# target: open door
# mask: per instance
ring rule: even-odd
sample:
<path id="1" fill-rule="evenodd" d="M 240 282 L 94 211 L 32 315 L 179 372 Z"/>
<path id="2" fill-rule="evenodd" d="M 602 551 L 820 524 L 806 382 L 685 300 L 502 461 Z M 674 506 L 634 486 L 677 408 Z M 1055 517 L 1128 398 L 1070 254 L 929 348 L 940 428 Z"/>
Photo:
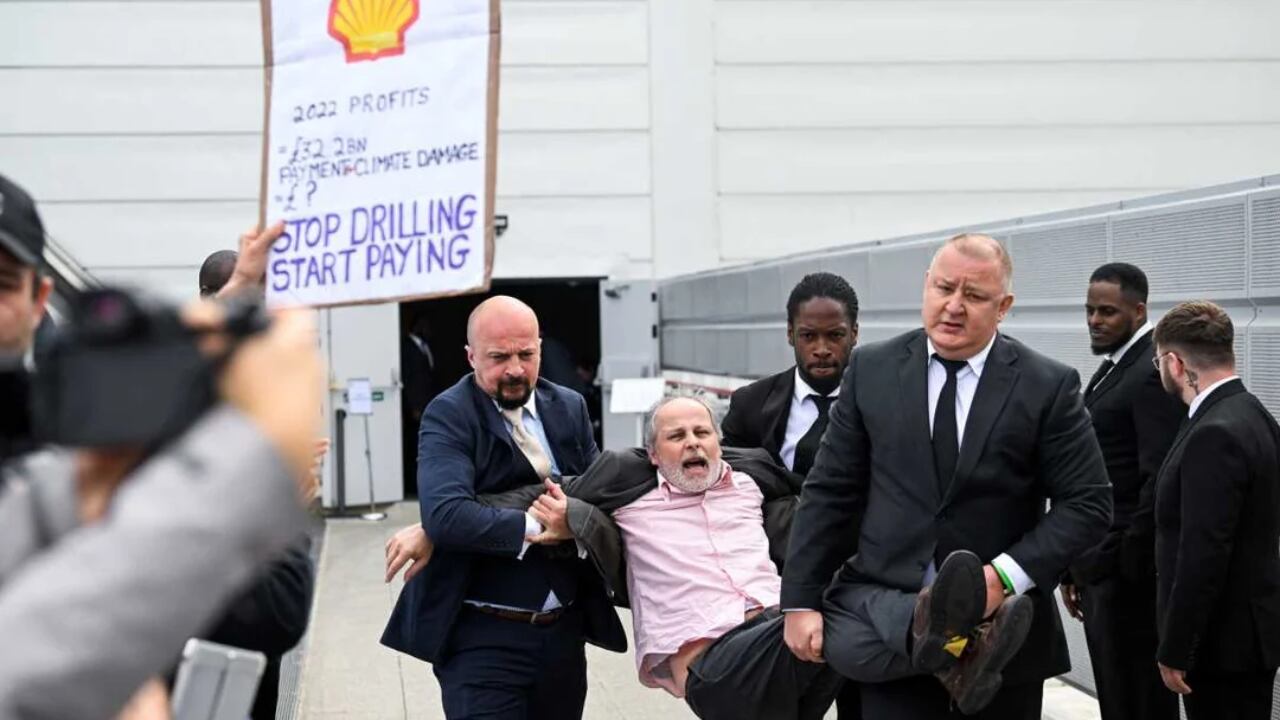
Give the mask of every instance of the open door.
<path id="1" fill-rule="evenodd" d="M 637 418 L 633 415 L 615 415 L 609 412 L 612 393 L 611 386 L 614 379 L 657 377 L 659 365 L 659 345 L 657 337 L 658 309 L 655 285 L 652 281 L 605 281 L 600 284 L 600 312 L 601 346 L 600 378 L 602 394 L 603 428 L 603 449 L 619 449 L 636 446 Z"/>

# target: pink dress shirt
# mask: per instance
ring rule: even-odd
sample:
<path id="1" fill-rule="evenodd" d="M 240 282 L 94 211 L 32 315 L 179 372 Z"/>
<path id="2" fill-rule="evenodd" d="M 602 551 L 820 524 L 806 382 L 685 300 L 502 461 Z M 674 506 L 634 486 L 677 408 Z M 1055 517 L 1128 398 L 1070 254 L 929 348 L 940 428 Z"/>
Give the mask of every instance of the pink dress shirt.
<path id="1" fill-rule="evenodd" d="M 634 502 L 613 512 L 613 517 L 622 533 L 625 547 L 639 677 L 645 686 L 660 687 L 680 696 L 665 662 L 686 643 L 701 639 L 715 639 L 743 622 L 746 610 L 778 605 L 781 579 L 769 555 L 769 543 L 763 527 L 762 495 L 756 483 L 746 474 L 733 472 L 726 462 L 721 479 L 703 494 L 685 493 L 670 484 L 659 474 L 657 487 Z"/>

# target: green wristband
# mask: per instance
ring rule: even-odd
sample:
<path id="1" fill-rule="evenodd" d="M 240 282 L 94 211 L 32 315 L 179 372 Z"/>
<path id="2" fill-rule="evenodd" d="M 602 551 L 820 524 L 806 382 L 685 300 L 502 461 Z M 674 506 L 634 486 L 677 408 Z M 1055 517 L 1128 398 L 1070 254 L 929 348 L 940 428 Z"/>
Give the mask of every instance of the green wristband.
<path id="1" fill-rule="evenodd" d="M 1016 594 L 1016 591 L 1010 579 L 998 565 L 993 564 L 992 566 L 995 570 L 1001 581 L 1005 589 L 1007 596 Z"/>

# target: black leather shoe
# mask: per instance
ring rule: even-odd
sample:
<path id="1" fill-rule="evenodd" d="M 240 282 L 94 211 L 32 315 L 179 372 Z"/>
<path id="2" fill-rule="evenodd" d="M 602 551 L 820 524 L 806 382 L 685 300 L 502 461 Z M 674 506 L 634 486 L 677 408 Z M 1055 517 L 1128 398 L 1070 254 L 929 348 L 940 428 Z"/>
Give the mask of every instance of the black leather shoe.
<path id="1" fill-rule="evenodd" d="M 973 553 L 962 549 L 949 554 L 942 564 L 932 585 L 918 594 L 911 631 L 913 643 L 912 654 L 912 665 L 922 673 L 933 673 L 954 665 L 960 652 L 948 650 L 948 644 L 965 637 L 981 622 L 986 603 L 986 584 L 981 560 Z"/>
<path id="2" fill-rule="evenodd" d="M 950 694 L 957 708 L 964 714 L 974 714 L 982 710 L 994 699 L 1002 684 L 1002 670 L 1011 660 L 1024 643 L 1033 619 L 1034 607 L 1032 601 L 1023 595 L 1005 599 L 990 622 L 983 623 L 975 629 L 965 651 L 956 665 L 936 675 Z"/>

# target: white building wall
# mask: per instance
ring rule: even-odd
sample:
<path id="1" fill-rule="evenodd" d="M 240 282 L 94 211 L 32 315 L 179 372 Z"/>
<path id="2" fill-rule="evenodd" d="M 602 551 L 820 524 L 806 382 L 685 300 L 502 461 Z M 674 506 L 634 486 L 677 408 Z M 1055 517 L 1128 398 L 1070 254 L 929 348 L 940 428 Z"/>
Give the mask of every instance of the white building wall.
<path id="1" fill-rule="evenodd" d="M 749 259 L 1198 186 L 1273 173 L 1280 146 L 1280 2 L 1240 0 L 507 0 L 503 6 L 504 37 L 497 210 L 511 217 L 511 230 L 498 241 L 496 276 L 666 276 Z M 256 217 L 262 112 L 260 19 L 257 0 L 11 0 L 0 3 L 0 167 L 41 199 L 51 232 L 101 277 L 138 280 L 185 296 L 194 290 L 194 268 L 206 253 L 228 245 Z"/>
<path id="2" fill-rule="evenodd" d="M 1085 2 L 1076 0 L 962 1 L 782 1 L 717 0 L 716 34 L 720 257 L 725 261 L 764 258 L 792 252 L 1211 184 L 1276 172 L 1280 134 L 1280 2 Z"/>
<path id="3" fill-rule="evenodd" d="M 40 201 L 48 230 L 99 277 L 143 283 L 177 296 L 194 295 L 196 268 L 210 251 L 233 246 L 238 234 L 256 221 L 263 111 L 261 23 L 257 0 L 78 1 L 0 1 L 0 170 L 26 186 Z M 495 273 L 499 277 L 650 275 L 652 241 L 647 3 L 643 0 L 508 0 L 504 3 L 497 212 L 511 216 L 511 230 L 498 240 Z"/>

